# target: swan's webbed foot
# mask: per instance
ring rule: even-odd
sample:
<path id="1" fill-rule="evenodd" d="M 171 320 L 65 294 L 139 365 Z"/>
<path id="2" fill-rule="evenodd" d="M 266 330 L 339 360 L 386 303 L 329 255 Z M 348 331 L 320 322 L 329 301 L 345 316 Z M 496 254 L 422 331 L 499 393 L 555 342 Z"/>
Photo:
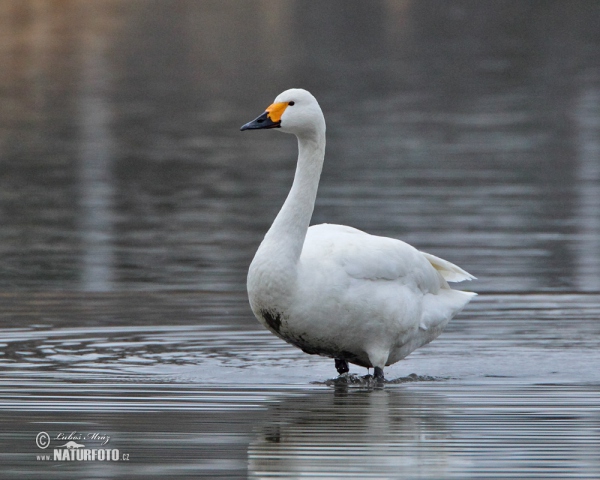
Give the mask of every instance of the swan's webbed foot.
<path id="1" fill-rule="evenodd" d="M 335 366 L 337 370 L 337 372 L 341 375 L 345 373 L 349 372 L 349 368 L 348 363 L 345 359 L 339 358 L 335 358 Z"/>
<path id="2" fill-rule="evenodd" d="M 374 378 L 379 381 L 383 381 L 384 379 L 383 369 L 379 367 L 375 366 L 377 367 L 374 367 Z"/>

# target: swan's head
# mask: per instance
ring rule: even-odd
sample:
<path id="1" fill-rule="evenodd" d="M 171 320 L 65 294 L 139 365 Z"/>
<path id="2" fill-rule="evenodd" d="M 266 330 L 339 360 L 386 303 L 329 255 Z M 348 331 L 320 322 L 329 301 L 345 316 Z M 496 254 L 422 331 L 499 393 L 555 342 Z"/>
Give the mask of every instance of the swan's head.
<path id="1" fill-rule="evenodd" d="M 266 110 L 266 111 L 254 120 L 242 126 L 240 130 L 280 128 L 282 132 L 290 133 L 300 136 L 313 135 L 325 131 L 325 123 L 323 114 L 317 101 L 314 96 L 307 91 L 302 89 L 289 89 L 278 95 L 274 101 Z"/>

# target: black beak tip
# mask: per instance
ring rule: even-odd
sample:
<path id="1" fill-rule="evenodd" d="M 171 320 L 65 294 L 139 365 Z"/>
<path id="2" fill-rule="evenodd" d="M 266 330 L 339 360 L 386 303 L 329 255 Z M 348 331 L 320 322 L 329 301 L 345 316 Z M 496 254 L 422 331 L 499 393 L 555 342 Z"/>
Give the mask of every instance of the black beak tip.
<path id="1" fill-rule="evenodd" d="M 268 117 L 268 113 L 265 112 L 252 121 L 247 123 L 240 128 L 240 132 L 241 131 L 252 129 L 261 129 L 278 128 L 280 125 L 280 121 L 274 122 Z"/>
<path id="2" fill-rule="evenodd" d="M 255 129 L 259 127 L 261 125 L 257 122 L 261 120 L 261 117 L 258 117 L 258 118 L 251 121 L 241 126 L 240 131 Z"/>

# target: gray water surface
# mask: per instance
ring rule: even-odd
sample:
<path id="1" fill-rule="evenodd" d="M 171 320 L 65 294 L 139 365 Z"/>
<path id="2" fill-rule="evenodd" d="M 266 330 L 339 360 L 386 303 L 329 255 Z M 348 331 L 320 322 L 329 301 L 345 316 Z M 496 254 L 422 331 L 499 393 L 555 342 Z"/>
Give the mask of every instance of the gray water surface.
<path id="1" fill-rule="evenodd" d="M 4 428 L 1 443 L 4 478 L 169 478 L 294 478 L 309 474 L 318 478 L 597 478 L 600 467 L 600 375 L 596 367 L 600 362 L 600 296 L 596 294 L 485 295 L 477 298 L 470 309 L 454 321 L 439 339 L 386 370 L 388 381 L 383 387 L 362 379 L 367 370 L 352 366 L 350 378 L 336 380 L 333 360 L 306 355 L 271 335 L 248 317 L 244 295 L 183 292 L 142 294 L 59 294 L 7 297 L 15 323 L 2 328 L 3 354 L 0 358 L 0 420 Z M 51 448 L 65 443 L 53 440 L 59 433 L 99 433 L 110 437 L 110 446 L 129 456 L 129 461 L 95 464 L 36 460 L 47 451 L 36 448 L 35 436 L 42 431 L 51 435 Z"/>
<path id="2" fill-rule="evenodd" d="M 600 4 L 595 1 L 378 1 L 90 0 L 4 0 L 0 2 L 0 427 L 0 477 L 9 479 L 130 478 L 372 478 L 377 479 L 600 478 L 600 28 Z M 479 279 L 462 286 L 479 294 L 438 339 L 386 370 L 386 385 L 373 385 L 363 368 L 351 366 L 351 375 L 337 380 L 332 360 L 307 355 L 272 336 L 252 317 L 245 293 L 246 268 L 290 188 L 295 166 L 295 139 L 275 132 L 239 132 L 240 126 L 260 114 L 281 90 L 304 86 L 318 98 L 327 119 L 328 144 L 313 223 L 339 223 L 403 240 L 463 267 Z M 54 450 L 65 450 L 69 436 L 84 449 L 119 449 L 118 461 L 54 460 Z"/>

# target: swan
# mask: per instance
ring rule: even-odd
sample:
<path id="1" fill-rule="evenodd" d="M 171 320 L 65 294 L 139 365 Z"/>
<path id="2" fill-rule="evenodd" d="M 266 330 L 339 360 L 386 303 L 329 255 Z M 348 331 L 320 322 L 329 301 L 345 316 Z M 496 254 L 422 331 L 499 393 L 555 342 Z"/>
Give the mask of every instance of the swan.
<path id="1" fill-rule="evenodd" d="M 309 226 L 312 215 L 324 159 L 326 126 L 321 108 L 313 95 L 302 89 L 291 89 L 279 94 L 263 114 L 242 126 L 240 130 L 275 129 L 297 136 L 299 153 L 292 187 L 282 207 L 260 245 L 250 265 L 247 278 L 247 289 L 251 308 L 258 321 L 277 336 L 307 353 L 332 357 L 339 375 L 349 372 L 348 362 L 374 370 L 374 378 L 384 380 L 383 367 L 396 363 L 416 349 L 430 342 L 440 334 L 448 323 L 476 294 L 451 289 L 447 283 L 475 279 L 469 273 L 448 261 L 420 251 L 400 240 L 372 235 L 348 226 L 329 224 Z"/>

